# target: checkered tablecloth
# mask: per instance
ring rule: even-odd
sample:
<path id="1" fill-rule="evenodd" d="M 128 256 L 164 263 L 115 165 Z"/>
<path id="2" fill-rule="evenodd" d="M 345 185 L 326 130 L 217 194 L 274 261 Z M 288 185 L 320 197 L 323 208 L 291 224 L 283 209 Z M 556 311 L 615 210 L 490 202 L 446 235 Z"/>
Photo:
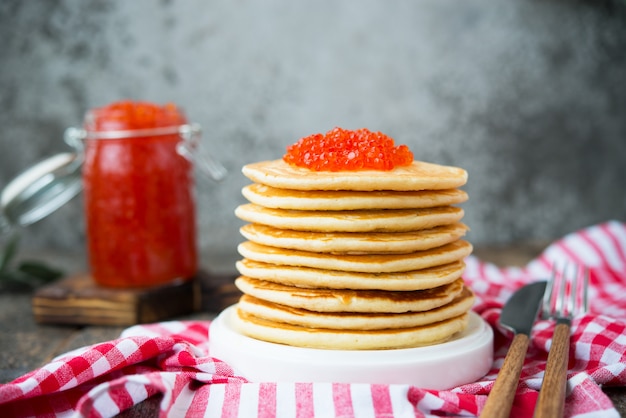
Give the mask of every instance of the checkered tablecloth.
<path id="1" fill-rule="evenodd" d="M 476 310 L 495 330 L 495 358 L 491 371 L 480 381 L 443 391 L 431 390 L 405 385 L 260 382 L 250 383 L 236 374 L 229 365 L 211 356 L 208 350 L 209 323 L 201 321 L 174 321 L 130 327 L 116 340 L 101 343 L 64 354 L 44 366 L 0 387 L 0 417 L 42 416 L 73 416 L 110 417 L 156 394 L 163 394 L 160 411 L 163 417 L 199 416 L 212 417 L 273 417 L 384 417 L 475 416 L 480 413 L 511 341 L 510 336 L 498 327 L 498 318 L 504 301 L 519 287 L 528 282 L 548 278 L 553 263 L 566 259 L 583 264 L 591 268 L 590 313 L 573 320 L 567 398 L 565 413 L 567 417 L 619 417 L 600 385 L 626 386 L 626 224 L 614 221 L 598 225 L 570 234 L 547 248 L 543 254 L 523 268 L 500 268 L 469 256 L 464 278 L 477 294 Z M 515 417 L 531 417 L 540 387 L 553 327 L 551 321 L 539 321 L 535 327 L 512 412 Z"/>

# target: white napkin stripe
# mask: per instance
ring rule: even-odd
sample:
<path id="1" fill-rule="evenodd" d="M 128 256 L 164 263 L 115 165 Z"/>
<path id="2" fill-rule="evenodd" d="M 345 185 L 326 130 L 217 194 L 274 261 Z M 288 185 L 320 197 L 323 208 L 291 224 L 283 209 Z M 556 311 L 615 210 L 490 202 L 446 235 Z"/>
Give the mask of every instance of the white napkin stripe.
<path id="1" fill-rule="evenodd" d="M 407 401 L 408 397 L 408 392 L 409 386 L 405 385 L 390 385 L 389 390 L 393 411 L 395 418 L 411 417 L 415 417 L 416 415 L 414 406 L 409 402 Z"/>
<path id="2" fill-rule="evenodd" d="M 115 402 L 111 397 L 107 389 L 108 385 L 105 384 L 98 388 L 101 389 L 97 391 L 97 396 L 92 397 L 93 401 L 93 408 L 97 411 L 99 411 L 101 416 L 115 416 L 121 412 L 118 406 Z M 91 397 L 93 391 L 89 393 Z"/>
<path id="3" fill-rule="evenodd" d="M 604 224 L 604 228 L 607 234 L 609 234 L 616 250 L 619 254 L 619 256 L 623 261 L 626 265 L 626 228 L 624 227 L 626 224 L 616 221 L 611 221 Z"/>
<path id="4" fill-rule="evenodd" d="M 594 247 L 581 232 L 580 234 L 568 235 L 563 239 L 562 244 L 567 249 L 569 253 L 574 259 L 573 261 L 578 262 L 591 267 L 601 266 L 603 261 Z"/>
<path id="5" fill-rule="evenodd" d="M 259 405 L 259 384 L 243 384 L 240 389 L 241 389 L 239 396 L 239 404 L 237 416 L 241 418 L 246 418 L 253 417 L 258 415 Z"/>
<path id="6" fill-rule="evenodd" d="M 333 391 L 332 384 L 328 383 L 320 383 L 313 386 L 313 399 L 314 411 L 315 417 L 330 417 L 335 416 L 334 402 L 333 397 Z"/>
<path id="7" fill-rule="evenodd" d="M 600 227 L 596 227 L 580 233 L 587 236 L 588 239 L 593 241 L 599 250 L 599 255 L 609 267 L 615 270 L 621 270 L 624 266 L 624 261 L 621 257 L 610 236 L 608 235 L 606 230 Z"/>
<path id="8" fill-rule="evenodd" d="M 606 364 L 615 364 L 619 362 L 621 360 L 622 354 L 615 351 L 609 347 L 608 347 L 604 349 L 604 350 L 601 357 L 601 362 L 605 363 Z"/>
<path id="9" fill-rule="evenodd" d="M 92 363 L 90 367 L 92 372 L 94 376 L 99 376 L 105 374 L 109 371 L 111 370 L 111 363 L 106 356 L 102 356 Z"/>
<path id="10" fill-rule="evenodd" d="M 209 389 L 209 393 L 208 400 L 205 411 L 204 417 L 217 417 L 222 416 L 223 409 L 230 406 L 224 402 L 225 396 L 226 384 L 212 384 Z"/>
<path id="11" fill-rule="evenodd" d="M 150 383 L 148 379 L 143 376 L 139 375 L 133 375 L 128 377 L 128 379 L 124 385 L 126 391 L 136 405 L 137 404 L 148 398 L 148 393 L 146 389 L 146 385 Z"/>
<path id="12" fill-rule="evenodd" d="M 284 382 L 280 382 L 276 384 L 276 415 L 278 416 L 285 417 L 296 416 L 295 411 L 296 413 L 297 406 L 295 393 L 296 389 L 295 384 Z"/>
<path id="13" fill-rule="evenodd" d="M 350 393 L 355 417 L 364 418 L 375 418 L 374 411 L 375 413 L 374 405 L 372 397 L 371 386 L 367 384 L 354 384 L 350 386 Z"/>

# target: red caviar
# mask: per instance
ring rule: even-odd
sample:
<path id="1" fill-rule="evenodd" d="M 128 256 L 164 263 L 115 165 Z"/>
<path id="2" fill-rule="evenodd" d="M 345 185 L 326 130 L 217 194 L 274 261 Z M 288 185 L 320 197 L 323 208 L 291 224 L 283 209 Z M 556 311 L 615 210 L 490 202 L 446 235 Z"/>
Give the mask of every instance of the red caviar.
<path id="1" fill-rule="evenodd" d="M 185 280 L 190 279 L 197 271 L 196 229 L 192 163 L 178 153 L 177 148 L 182 140 L 178 132 L 179 126 L 187 122 L 183 111 L 172 104 L 161 105 L 144 102 L 121 101 L 89 111 L 84 120 L 87 133 L 85 161 L 83 168 L 84 194 L 89 262 L 94 280 L 101 285 L 109 287 L 144 287 L 166 283 L 179 278 Z"/>
<path id="2" fill-rule="evenodd" d="M 147 129 L 165 127 L 178 126 L 187 123 L 186 119 L 181 110 L 174 103 L 168 103 L 161 105 L 143 101 L 120 100 L 101 108 L 93 109 L 87 116 L 88 120 L 86 122 L 88 128 L 94 131 L 109 131 L 124 130 Z"/>
<path id="3" fill-rule="evenodd" d="M 406 145 L 395 146 L 393 138 L 379 132 L 372 132 L 365 128 L 354 130 L 349 130 L 337 127 L 324 134 L 315 134 L 302 138 L 298 142 L 287 147 L 287 151 L 282 160 L 292 165 L 308 168 L 317 171 L 352 171 L 366 169 L 391 171 L 394 167 L 410 165 L 413 161 L 413 154 Z"/>

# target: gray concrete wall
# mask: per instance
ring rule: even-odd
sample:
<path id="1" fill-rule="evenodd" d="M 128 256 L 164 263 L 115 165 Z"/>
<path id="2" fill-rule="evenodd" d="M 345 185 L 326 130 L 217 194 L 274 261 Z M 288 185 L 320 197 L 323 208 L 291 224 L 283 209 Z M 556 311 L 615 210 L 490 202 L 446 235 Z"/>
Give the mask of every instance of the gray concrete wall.
<path id="1" fill-rule="evenodd" d="M 252 161 L 279 158 L 287 145 L 306 135 L 336 127 L 377 129 L 410 146 L 417 159 L 465 167 L 470 175 L 465 220 L 472 230 L 468 238 L 476 244 L 551 239 L 581 227 L 610 219 L 626 219 L 626 15 L 622 1 L 412 1 L 349 1 L 207 0 L 171 1 L 33 1 L 4 0 L 0 5 L 0 184 L 5 186 L 17 173 L 43 158 L 68 149 L 61 139 L 65 127 L 79 125 L 85 110 L 123 98 L 176 102 L 204 129 L 203 145 L 231 171 L 223 183 L 198 182 L 199 225 L 203 255 L 207 260 L 235 252 L 240 224 L 232 210 L 243 201 L 239 189 L 248 182 L 240 173 L 241 166 Z M 24 243 L 34 248 L 82 251 L 85 239 L 80 197 L 24 232 Z"/>

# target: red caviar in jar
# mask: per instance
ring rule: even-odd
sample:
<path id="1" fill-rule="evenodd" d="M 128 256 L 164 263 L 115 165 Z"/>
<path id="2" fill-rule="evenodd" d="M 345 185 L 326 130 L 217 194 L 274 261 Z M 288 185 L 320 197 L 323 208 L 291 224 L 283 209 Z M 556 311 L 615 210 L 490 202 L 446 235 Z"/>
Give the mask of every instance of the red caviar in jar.
<path id="1" fill-rule="evenodd" d="M 159 105 L 148 102 L 138 102 L 127 100 L 112 103 L 104 107 L 93 110 L 89 113 L 87 123 L 89 129 L 96 131 L 118 131 L 178 126 L 187 123 L 185 116 L 175 104 L 169 103 L 163 105 Z"/>
<path id="2" fill-rule="evenodd" d="M 367 129 L 349 130 L 337 127 L 325 134 L 315 134 L 302 138 L 296 143 L 287 147 L 287 151 L 282 160 L 292 165 L 308 168 L 317 171 L 383 170 L 387 171 L 399 166 L 407 166 L 413 162 L 413 154 L 406 145 L 395 146 L 393 138 L 379 132 L 372 132 Z"/>
<path id="3" fill-rule="evenodd" d="M 176 151 L 181 140 L 177 127 L 187 122 L 183 112 L 172 104 L 162 106 L 145 102 L 121 101 L 88 112 L 85 119 L 87 135 L 83 176 L 89 263 L 94 280 L 101 285 L 109 287 L 144 287 L 166 283 L 178 278 L 185 280 L 193 277 L 197 270 L 195 203 L 193 193 L 193 168 L 191 163 Z"/>

